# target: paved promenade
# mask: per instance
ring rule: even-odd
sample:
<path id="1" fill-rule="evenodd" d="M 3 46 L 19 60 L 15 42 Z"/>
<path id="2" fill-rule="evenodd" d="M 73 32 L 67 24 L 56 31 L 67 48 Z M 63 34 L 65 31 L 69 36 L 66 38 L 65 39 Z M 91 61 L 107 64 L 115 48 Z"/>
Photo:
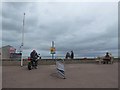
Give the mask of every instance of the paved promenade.
<path id="1" fill-rule="evenodd" d="M 0 90 L 2 87 L 2 66 L 0 66 Z"/>
<path id="2" fill-rule="evenodd" d="M 94 64 L 65 64 L 66 76 L 67 79 L 62 79 L 57 76 L 56 71 L 56 66 L 54 65 L 40 65 L 39 64 L 38 69 L 34 69 L 30 71 L 28 69 L 27 71 L 27 66 L 19 67 L 21 66 L 4 66 L 3 69 L 2 74 L 3 72 L 2 82 L 3 88 L 117 88 L 118 86 L 118 63 L 114 63 L 114 64 Z"/>

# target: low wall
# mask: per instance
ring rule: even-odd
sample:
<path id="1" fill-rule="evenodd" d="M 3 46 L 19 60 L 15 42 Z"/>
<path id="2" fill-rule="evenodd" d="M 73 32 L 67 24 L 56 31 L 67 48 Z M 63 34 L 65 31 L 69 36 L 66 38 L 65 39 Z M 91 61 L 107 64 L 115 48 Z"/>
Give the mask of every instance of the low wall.
<path id="1" fill-rule="evenodd" d="M 96 60 L 94 59 L 65 59 L 64 62 L 66 64 L 73 64 L 86 63 L 96 63 Z M 2 66 L 20 66 L 21 65 L 21 61 L 19 60 L 15 60 L 6 59 L 2 60 Z M 56 60 L 59 61 L 64 61 L 60 59 L 40 59 L 39 61 L 38 59 L 38 65 L 54 65 L 56 61 Z M 23 66 L 24 66 L 28 64 L 28 60 L 26 58 L 23 62 Z M 115 63 L 117 60 L 114 60 Z"/>

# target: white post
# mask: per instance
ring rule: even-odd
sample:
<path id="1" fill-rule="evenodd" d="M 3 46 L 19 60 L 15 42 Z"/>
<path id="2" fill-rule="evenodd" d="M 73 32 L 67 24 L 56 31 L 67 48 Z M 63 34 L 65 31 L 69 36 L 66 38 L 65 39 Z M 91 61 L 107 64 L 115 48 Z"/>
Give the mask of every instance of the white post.
<path id="1" fill-rule="evenodd" d="M 52 48 L 54 48 L 54 41 L 52 41 Z M 54 54 L 52 54 L 52 59 L 54 59 Z"/>
<path id="2" fill-rule="evenodd" d="M 21 51 L 22 54 L 21 59 L 21 66 L 23 66 L 23 52 L 24 40 L 24 31 L 25 19 L 25 14 L 24 12 L 23 21 L 23 27 L 22 34 L 22 38 Z"/>

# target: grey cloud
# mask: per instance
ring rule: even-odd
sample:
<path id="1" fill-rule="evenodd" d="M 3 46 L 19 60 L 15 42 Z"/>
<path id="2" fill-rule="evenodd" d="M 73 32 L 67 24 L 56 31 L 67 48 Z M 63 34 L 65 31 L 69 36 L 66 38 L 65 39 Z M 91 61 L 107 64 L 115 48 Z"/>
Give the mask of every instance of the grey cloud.
<path id="1" fill-rule="evenodd" d="M 114 5 L 110 4 L 111 6 L 108 7 L 104 6 L 110 3 L 104 3 L 104 5 L 102 4 L 94 3 L 95 6 L 92 7 L 92 5 L 83 3 L 31 3 L 8 3 L 3 5 L 3 31 L 7 31 L 8 33 L 4 32 L 3 35 L 3 42 L 6 44 L 12 44 L 16 47 L 19 48 L 21 41 L 21 34 L 22 26 L 23 12 L 26 11 L 25 25 L 24 48 L 26 55 L 28 55 L 32 49 L 37 49 L 37 51 L 41 53 L 43 56 L 48 55 L 50 55 L 49 50 L 51 46 L 51 41 L 55 41 L 56 51 L 57 55 L 65 55 L 67 51 L 71 51 L 72 50 L 74 51 L 76 56 L 95 56 L 103 53 L 108 50 L 115 53 L 115 52 L 117 48 L 117 37 L 118 39 L 117 32 L 117 23 L 116 18 L 112 18 L 116 16 L 114 9 L 109 9 L 111 8 L 115 8 Z M 16 37 L 15 39 L 13 34 L 17 35 L 17 39 Z M 104 10 L 102 9 L 105 8 Z"/>
<path id="2" fill-rule="evenodd" d="M 10 2 L 6 2 L 2 4 L 2 17 L 8 19 L 13 19 L 11 20 L 16 21 L 20 20 L 20 17 L 23 15 L 20 13 L 24 13 L 24 7 L 22 7 L 21 3 Z M 17 4 L 17 5 L 16 6 L 16 4 Z M 21 8 L 21 9 L 20 10 L 20 8 Z"/>
<path id="3" fill-rule="evenodd" d="M 20 33 L 22 29 L 22 25 L 20 25 L 20 24 L 15 22 L 11 20 L 3 20 L 2 23 L 2 29 L 6 31 L 14 31 Z"/>

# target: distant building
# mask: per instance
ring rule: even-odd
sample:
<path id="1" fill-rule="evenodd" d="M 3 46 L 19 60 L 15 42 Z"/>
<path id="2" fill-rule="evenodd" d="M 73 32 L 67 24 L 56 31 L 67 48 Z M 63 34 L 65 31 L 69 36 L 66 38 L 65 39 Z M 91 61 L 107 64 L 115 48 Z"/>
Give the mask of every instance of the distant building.
<path id="1" fill-rule="evenodd" d="M 6 46 L 2 46 L 4 47 L 0 48 L 0 58 L 5 59 L 17 58 L 21 58 L 21 54 L 20 53 L 16 53 L 16 49 L 12 46 L 8 45 Z"/>

